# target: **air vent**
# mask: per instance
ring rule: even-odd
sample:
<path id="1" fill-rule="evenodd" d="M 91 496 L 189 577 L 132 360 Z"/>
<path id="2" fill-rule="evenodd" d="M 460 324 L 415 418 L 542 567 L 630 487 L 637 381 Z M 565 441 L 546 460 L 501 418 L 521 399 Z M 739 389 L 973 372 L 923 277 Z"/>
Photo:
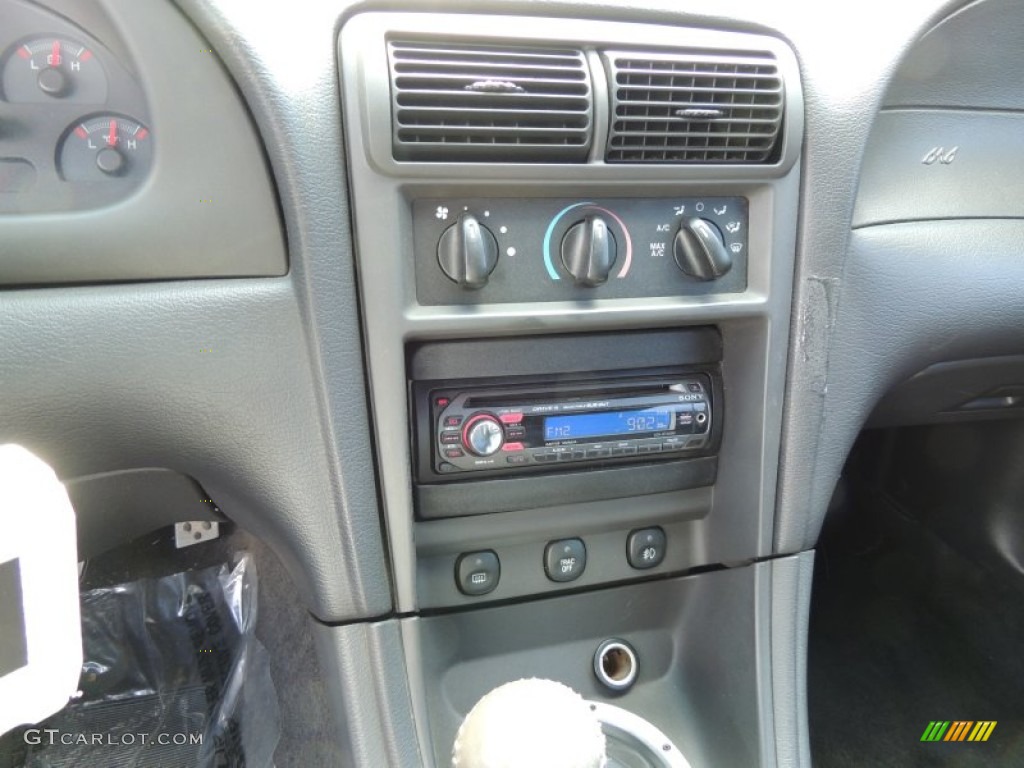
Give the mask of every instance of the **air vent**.
<path id="1" fill-rule="evenodd" d="M 391 42 L 388 47 L 391 78 L 394 158 L 404 160 L 518 162 L 585 162 L 591 142 L 592 91 L 585 57 L 580 50 L 551 48 L 456 46 Z"/>
<path id="2" fill-rule="evenodd" d="M 605 52 L 612 96 L 612 115 L 606 161 L 618 163 L 650 163 L 759 164 L 773 162 L 783 116 L 783 84 L 774 57 L 769 54 L 716 55 L 712 54 L 672 55 Z"/>

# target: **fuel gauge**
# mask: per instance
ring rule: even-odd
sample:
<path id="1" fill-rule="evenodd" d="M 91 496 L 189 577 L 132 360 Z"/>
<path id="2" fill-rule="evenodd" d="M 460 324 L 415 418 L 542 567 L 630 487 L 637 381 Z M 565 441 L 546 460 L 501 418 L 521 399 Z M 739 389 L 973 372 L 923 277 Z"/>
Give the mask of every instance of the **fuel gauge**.
<path id="1" fill-rule="evenodd" d="M 60 100 L 76 103 L 103 104 L 107 96 L 107 79 L 102 67 L 93 52 L 80 43 L 65 37 L 42 37 L 23 42 L 9 49 L 4 59 L 2 79 L 4 99 L 11 102 L 38 103 Z"/>
<path id="2" fill-rule="evenodd" d="M 61 175 L 67 181 L 99 181 L 111 179 L 142 178 L 147 174 L 152 162 L 152 139 L 149 130 L 136 120 L 119 115 L 106 114 L 93 117 L 71 127 L 66 133 L 58 151 L 58 158 Z"/>

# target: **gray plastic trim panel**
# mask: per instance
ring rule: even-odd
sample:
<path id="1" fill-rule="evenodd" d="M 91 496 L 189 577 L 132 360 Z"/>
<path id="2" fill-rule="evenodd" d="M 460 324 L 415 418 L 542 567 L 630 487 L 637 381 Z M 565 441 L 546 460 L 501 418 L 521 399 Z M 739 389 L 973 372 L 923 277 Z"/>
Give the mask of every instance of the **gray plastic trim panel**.
<path id="1" fill-rule="evenodd" d="M 779 768 L 797 768 L 811 765 L 809 734 L 807 680 L 807 657 L 810 602 L 814 568 L 814 551 L 807 551 L 796 556 L 773 560 L 771 564 L 771 644 L 770 661 L 772 673 L 772 708 L 774 721 L 776 761 Z"/>
<path id="2" fill-rule="evenodd" d="M 314 623 L 314 636 L 336 727 L 334 734 L 346 759 L 344 765 L 361 768 L 392 766 L 399 767 L 428 766 L 429 762 L 422 759 L 421 744 L 409 686 L 419 675 L 407 673 L 403 645 L 403 634 L 396 620 L 375 623 L 362 623 L 339 627 L 331 627 Z"/>
<path id="3" fill-rule="evenodd" d="M 430 741 L 422 746 L 424 754 L 432 754 L 436 765 L 449 765 L 451 747 L 458 724 L 480 696 L 500 684 L 525 677 L 541 677 L 568 684 L 589 700 L 607 701 L 641 715 L 665 732 L 694 766 L 775 766 L 769 640 L 772 563 L 761 564 L 688 577 L 430 617 L 402 619 L 408 672 L 413 682 L 413 708 L 429 729 Z M 612 694 L 598 682 L 592 671 L 593 654 L 602 641 L 614 636 L 630 643 L 638 654 L 639 672 L 636 684 L 625 694 Z"/>
<path id="4" fill-rule="evenodd" d="M 343 26 L 339 47 L 358 267 L 377 450 L 398 611 L 416 610 L 416 556 L 412 533 L 413 511 L 405 348 L 410 341 L 718 325 L 724 339 L 723 377 L 728 405 L 712 526 L 733 561 L 768 553 L 771 537 L 787 351 L 800 162 L 782 167 L 660 167 L 394 163 L 390 159 L 390 124 L 382 138 L 371 127 L 371 114 L 390 114 L 386 68 L 368 76 L 360 51 L 383 56 L 386 29 L 448 31 L 445 26 L 479 19 L 509 35 L 542 40 L 547 36 L 572 42 L 584 35 L 599 43 L 676 46 L 688 44 L 680 28 L 577 20 L 521 19 L 505 24 L 502 17 L 378 14 L 353 17 Z M 411 199 L 448 194 L 470 196 L 539 196 L 672 197 L 680 195 L 741 196 L 749 200 L 749 273 L 745 292 L 707 296 L 516 303 L 496 305 L 423 307 L 415 300 Z M 787 98 L 797 99 L 789 113 L 786 156 L 799 150 L 803 109 L 795 64 L 787 76 Z M 384 140 L 385 160 L 363 147 Z M 697 31 L 693 40 L 732 39 Z M 778 40 L 780 62 L 791 55 Z M 761 48 L 771 39 L 755 37 Z"/>

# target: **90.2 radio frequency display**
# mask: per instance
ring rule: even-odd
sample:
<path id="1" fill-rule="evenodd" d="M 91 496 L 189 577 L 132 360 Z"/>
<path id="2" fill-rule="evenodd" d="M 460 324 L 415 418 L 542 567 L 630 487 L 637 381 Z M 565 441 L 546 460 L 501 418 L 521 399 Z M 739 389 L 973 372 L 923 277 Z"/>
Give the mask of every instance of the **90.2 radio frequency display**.
<path id="1" fill-rule="evenodd" d="M 600 412 L 563 416 L 547 417 L 544 421 L 545 439 L 549 441 L 656 432 L 673 429 L 673 412 L 666 410 L 633 410 Z"/>

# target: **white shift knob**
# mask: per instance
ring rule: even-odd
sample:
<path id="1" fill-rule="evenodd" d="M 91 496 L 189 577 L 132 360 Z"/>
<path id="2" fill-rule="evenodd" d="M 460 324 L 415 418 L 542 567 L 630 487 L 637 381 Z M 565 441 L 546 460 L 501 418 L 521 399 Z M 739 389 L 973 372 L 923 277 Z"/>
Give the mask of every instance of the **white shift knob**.
<path id="1" fill-rule="evenodd" d="M 554 681 L 539 679 L 523 679 L 497 687 L 479 700 L 460 726 L 453 749 L 452 768 L 604 768 L 607 764 L 605 739 L 600 722 L 588 703 L 572 689 Z"/>

